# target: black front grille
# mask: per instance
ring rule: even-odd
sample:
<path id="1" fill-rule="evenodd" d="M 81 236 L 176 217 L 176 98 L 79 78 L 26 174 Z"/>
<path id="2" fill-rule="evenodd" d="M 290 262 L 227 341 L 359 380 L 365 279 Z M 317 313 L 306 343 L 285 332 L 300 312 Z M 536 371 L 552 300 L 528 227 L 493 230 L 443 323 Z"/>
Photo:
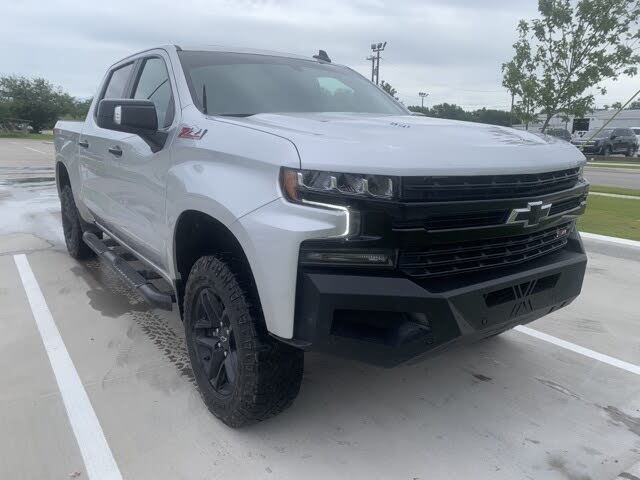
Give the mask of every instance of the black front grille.
<path id="1" fill-rule="evenodd" d="M 422 176 L 402 177 L 401 200 L 413 202 L 433 202 L 483 200 L 530 197 L 554 193 L 574 187 L 579 180 L 579 167 L 560 171 L 531 174 L 468 176 Z"/>
<path id="2" fill-rule="evenodd" d="M 581 206 L 586 199 L 585 195 L 580 197 L 575 197 L 557 202 L 552 204 L 549 214 L 551 216 L 561 213 L 570 211 L 575 209 Z"/>
<path id="3" fill-rule="evenodd" d="M 478 241 L 471 241 L 432 246 L 418 250 L 406 250 L 400 252 L 398 265 L 400 270 L 410 276 L 417 278 L 424 278 L 445 275 L 457 274 L 506 266 L 522 263 L 563 248 L 567 244 L 569 235 L 573 228 L 573 223 L 566 223 L 562 225 L 529 234 Z"/>
<path id="4" fill-rule="evenodd" d="M 495 210 L 478 212 L 460 213 L 453 213 L 438 215 L 431 215 L 422 220 L 394 221 L 393 226 L 394 230 L 401 230 L 423 229 L 431 231 L 474 228 L 498 225 L 503 224 L 507 217 L 509 210 L 501 209 L 503 210 Z"/>

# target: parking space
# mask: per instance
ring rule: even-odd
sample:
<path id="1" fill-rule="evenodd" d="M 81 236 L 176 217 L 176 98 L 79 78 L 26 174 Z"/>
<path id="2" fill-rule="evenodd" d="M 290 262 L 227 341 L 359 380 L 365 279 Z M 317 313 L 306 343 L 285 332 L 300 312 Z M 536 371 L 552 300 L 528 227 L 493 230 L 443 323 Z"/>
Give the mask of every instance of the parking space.
<path id="1" fill-rule="evenodd" d="M 0 318 L 4 333 L 0 338 L 0 478 L 66 478 L 77 473 L 86 478 L 85 465 L 50 362 L 14 261 L 15 255 L 24 253 L 123 478 L 131 479 L 258 478 L 297 479 L 355 478 L 370 479 L 611 479 L 640 458 L 640 375 L 516 331 L 389 371 L 318 354 L 307 355 L 302 390 L 293 407 L 281 415 L 251 428 L 231 430 L 211 416 L 199 398 L 187 358 L 178 314 L 152 310 L 107 266 L 97 261 L 77 263 L 64 252 L 51 160 L 31 151 L 32 168 L 46 169 L 43 176 L 15 168 L 0 142 L 0 222 Z M 636 366 L 640 364 L 640 326 L 637 295 L 640 290 L 640 249 L 588 240 L 589 266 L 582 296 L 569 307 L 528 326 L 534 329 Z M 38 142 L 33 148 L 46 150 L 52 146 Z"/>

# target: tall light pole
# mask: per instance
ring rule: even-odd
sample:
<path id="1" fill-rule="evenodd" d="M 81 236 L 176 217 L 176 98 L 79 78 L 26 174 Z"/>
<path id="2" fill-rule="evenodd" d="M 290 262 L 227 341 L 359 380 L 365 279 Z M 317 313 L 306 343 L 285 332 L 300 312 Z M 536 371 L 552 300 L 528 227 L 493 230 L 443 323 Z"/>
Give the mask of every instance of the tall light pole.
<path id="1" fill-rule="evenodd" d="M 372 62 L 371 69 L 371 81 L 374 82 L 375 80 L 375 60 L 376 60 L 375 56 L 372 55 L 368 57 L 365 59 Z"/>
<path id="2" fill-rule="evenodd" d="M 386 41 L 382 43 L 371 44 L 371 51 L 375 54 L 368 58 L 372 60 L 372 81 L 375 73 L 375 82 L 377 86 L 379 83 L 379 79 L 380 57 L 380 52 L 384 50 L 386 46 L 387 42 Z M 375 61 L 375 68 L 373 65 Z"/>
<path id="3" fill-rule="evenodd" d="M 425 92 L 419 92 L 419 96 L 421 97 L 421 108 L 424 109 L 424 100 L 429 94 Z"/>

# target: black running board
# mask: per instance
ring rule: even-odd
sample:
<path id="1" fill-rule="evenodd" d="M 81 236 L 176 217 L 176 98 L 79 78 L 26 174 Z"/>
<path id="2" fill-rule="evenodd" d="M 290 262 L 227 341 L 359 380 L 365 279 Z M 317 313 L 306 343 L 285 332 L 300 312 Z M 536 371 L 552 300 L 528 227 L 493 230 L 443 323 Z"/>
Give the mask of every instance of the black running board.
<path id="1" fill-rule="evenodd" d="M 170 294 L 160 292 L 150 281 L 133 268 L 124 258 L 110 250 L 108 246 L 94 234 L 86 231 L 83 235 L 84 242 L 101 258 L 106 261 L 133 287 L 150 303 L 154 306 L 161 309 L 172 311 L 173 299 Z"/>

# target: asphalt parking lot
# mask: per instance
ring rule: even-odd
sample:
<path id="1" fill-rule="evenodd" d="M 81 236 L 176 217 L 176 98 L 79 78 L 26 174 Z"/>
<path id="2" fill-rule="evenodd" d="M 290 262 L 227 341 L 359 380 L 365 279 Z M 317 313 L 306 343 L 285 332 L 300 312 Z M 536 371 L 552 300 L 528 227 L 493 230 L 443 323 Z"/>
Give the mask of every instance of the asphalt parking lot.
<path id="1" fill-rule="evenodd" d="M 636 169 L 613 168 L 599 167 L 592 167 L 586 166 L 586 175 L 594 185 L 635 189 L 640 189 L 640 170 Z"/>
<path id="2" fill-rule="evenodd" d="M 276 418 L 242 430 L 230 430 L 208 413 L 195 387 L 184 346 L 181 322 L 177 314 L 150 309 L 110 268 L 97 261 L 78 263 L 66 254 L 60 226 L 59 207 L 53 177 L 52 144 L 0 139 L 0 306 L 0 368 L 0 479 L 53 479 L 88 478 L 80 447 L 72 426 L 73 402 L 64 401 L 48 354 L 53 336 L 38 321 L 47 310 L 63 344 L 56 351 L 65 351 L 89 401 L 108 449 L 120 472 L 125 479 L 335 479 L 531 479 L 568 480 L 612 479 L 640 459 L 640 248 L 586 239 L 590 262 L 582 296 L 570 306 L 528 326 L 532 330 L 515 331 L 417 363 L 387 370 L 315 354 L 307 354 L 302 390 L 293 407 Z M 25 281 L 24 267 L 32 271 L 34 282 Z M 33 291 L 41 292 L 43 303 L 34 302 Z"/>

